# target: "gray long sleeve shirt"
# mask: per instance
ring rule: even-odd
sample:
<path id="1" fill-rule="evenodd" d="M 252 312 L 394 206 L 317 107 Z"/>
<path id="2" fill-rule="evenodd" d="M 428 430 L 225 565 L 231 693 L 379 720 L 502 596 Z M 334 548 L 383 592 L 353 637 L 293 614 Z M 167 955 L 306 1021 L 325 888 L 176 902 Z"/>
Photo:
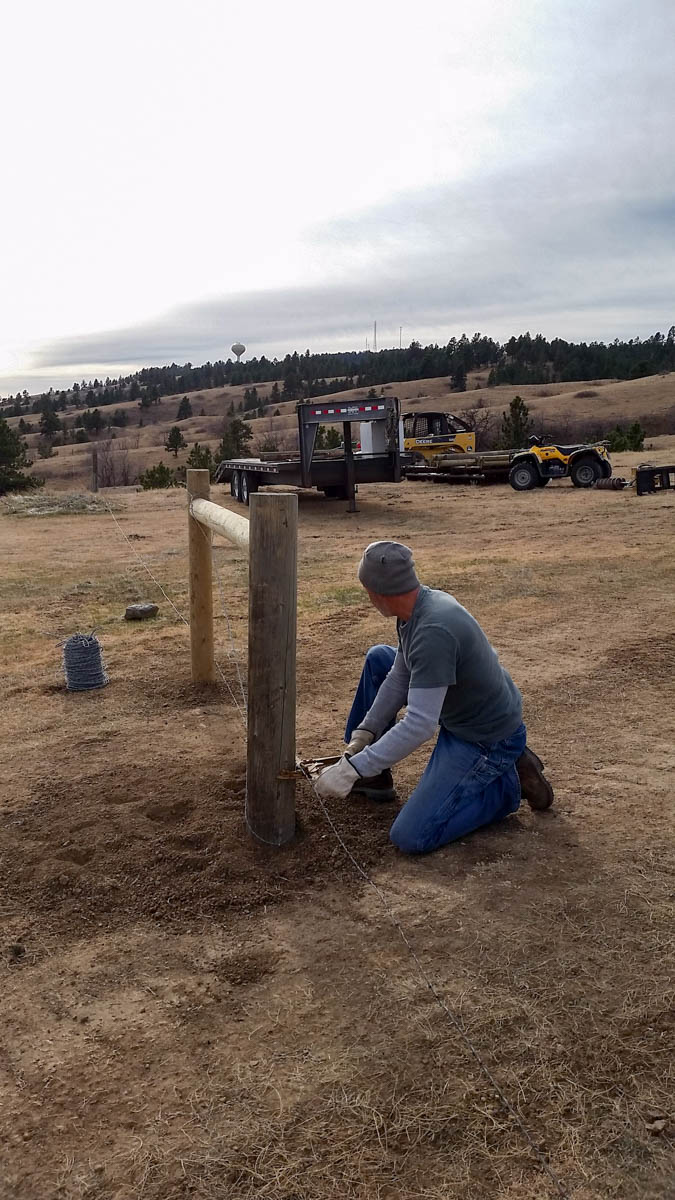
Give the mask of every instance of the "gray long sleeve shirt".
<path id="1" fill-rule="evenodd" d="M 394 662 L 361 726 L 375 734 L 376 742 L 351 758 L 352 765 L 365 777 L 372 776 L 401 760 L 433 736 L 439 723 L 460 739 L 485 745 L 510 737 L 522 721 L 522 701 L 520 693 L 476 620 L 450 594 L 422 586 L 410 620 L 398 623 L 399 648 Z M 386 733 L 382 733 L 406 703 L 406 716 Z"/>

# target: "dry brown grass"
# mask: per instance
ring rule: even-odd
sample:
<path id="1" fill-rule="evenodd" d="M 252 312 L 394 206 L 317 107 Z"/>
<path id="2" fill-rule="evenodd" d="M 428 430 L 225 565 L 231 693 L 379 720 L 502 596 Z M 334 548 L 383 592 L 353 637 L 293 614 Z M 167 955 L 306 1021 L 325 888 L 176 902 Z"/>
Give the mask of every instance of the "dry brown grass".
<path id="1" fill-rule="evenodd" d="M 11 493 L 0 498 L 0 510 L 9 515 L 24 517 L 62 516 L 80 514 L 90 514 L 103 515 L 113 511 L 119 511 L 119 507 L 112 498 L 103 499 L 90 492 L 81 493 L 65 492 L 52 493 L 46 490 L 38 490 L 27 493 Z"/>
<path id="2" fill-rule="evenodd" d="M 198 694 L 189 684 L 188 636 L 106 516 L 69 515 L 29 519 L 0 515 L 5 560 L 0 596 L 3 625 L 3 791 L 0 828 L 0 909 L 5 1047 L 0 1069 L 0 1109 L 5 1140 L 0 1190 L 24 1200 L 186 1200 L 320 1200 L 330 1195 L 353 1200 L 553 1200 L 557 1191 L 424 984 L 375 895 L 355 876 L 307 790 L 300 791 L 301 838 L 283 853 L 256 852 L 242 829 L 244 736 L 226 688 Z M 304 755 L 334 751 L 366 647 L 393 634 L 355 588 L 354 569 L 364 542 L 391 535 L 411 543 L 423 578 L 451 589 L 476 613 L 524 691 L 530 739 L 546 760 L 558 797 L 552 814 L 537 816 L 528 811 L 424 859 L 404 860 L 388 844 L 389 808 L 336 805 L 331 812 L 354 855 L 371 869 L 429 973 L 573 1200 L 668 1200 L 673 1176 L 673 919 L 672 708 L 675 661 L 671 527 L 675 497 L 583 492 L 557 482 L 535 497 L 504 488 L 451 490 L 416 484 L 363 488 L 355 517 L 313 495 L 300 498 L 299 752 Z M 117 492 L 119 523 L 180 608 L 186 608 L 185 495 Z M 67 631 L 96 622 L 112 680 L 102 693 L 73 697 L 61 691 L 58 642 Z M 223 544 L 216 553 L 239 655 L 245 647 L 247 585 L 242 552 Z M 129 599 L 159 599 L 160 615 L 152 626 L 130 627 L 121 617 Z M 423 749 L 396 770 L 402 796 L 412 787 L 427 758 Z M 233 683 L 225 621 L 217 619 L 219 655 Z M 623 474 L 638 456 L 624 455 L 614 465 Z"/>

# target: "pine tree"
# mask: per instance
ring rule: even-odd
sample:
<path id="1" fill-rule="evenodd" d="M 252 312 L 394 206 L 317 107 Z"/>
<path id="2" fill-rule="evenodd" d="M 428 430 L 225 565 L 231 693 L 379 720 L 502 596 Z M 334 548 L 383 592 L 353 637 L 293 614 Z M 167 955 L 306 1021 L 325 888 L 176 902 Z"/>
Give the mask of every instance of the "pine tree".
<path id="1" fill-rule="evenodd" d="M 240 457 L 245 454 L 247 447 L 253 436 L 250 426 L 244 421 L 238 418 L 225 422 L 222 429 L 221 441 L 215 452 L 216 461 Z"/>
<path id="2" fill-rule="evenodd" d="M 626 434 L 627 448 L 632 451 L 642 451 L 644 447 L 645 432 L 639 421 L 635 420 L 629 427 Z"/>
<path id="3" fill-rule="evenodd" d="M 27 489 L 42 486 L 44 481 L 24 474 L 21 469 L 33 465 L 28 458 L 26 445 L 17 432 L 11 429 L 4 417 L 0 417 L 0 494 L 11 491 Z"/>
<path id="4" fill-rule="evenodd" d="M 176 482 L 175 473 L 165 464 L 160 462 L 139 475 L 139 481 L 143 489 L 161 489 L 176 486 Z"/>
<path id="5" fill-rule="evenodd" d="M 39 425 L 41 435 L 45 438 L 51 438 L 61 430 L 61 422 L 57 415 L 50 409 L 46 409 L 43 413 L 40 420 Z"/>
<path id="6" fill-rule="evenodd" d="M 90 432 L 98 433 L 102 430 L 104 423 L 99 408 L 85 411 L 83 415 L 83 427 Z"/>
<path id="7" fill-rule="evenodd" d="M 315 445 L 315 450 L 326 450 L 339 448 L 342 444 L 342 437 L 337 427 L 333 426 L 328 427 L 320 425 L 318 429 Z"/>
<path id="8" fill-rule="evenodd" d="M 208 469 L 211 477 L 215 469 L 215 465 L 212 452 L 209 447 L 203 447 L 197 442 L 195 442 L 186 460 L 186 467 L 193 469 Z"/>
<path id="9" fill-rule="evenodd" d="M 299 359 L 296 351 L 292 356 L 287 356 L 284 373 L 284 377 L 282 399 L 293 401 L 302 399 L 303 393 L 303 386 Z"/>
<path id="10" fill-rule="evenodd" d="M 193 416 L 192 406 L 188 397 L 184 396 L 180 402 L 176 416 L 176 421 L 185 420 Z"/>
<path id="11" fill-rule="evenodd" d="M 173 455 L 177 458 L 179 450 L 187 448 L 187 444 L 178 426 L 173 426 L 170 430 L 166 439 L 164 449 L 175 454 Z"/>
<path id="12" fill-rule="evenodd" d="M 461 392 L 466 391 L 467 379 L 466 369 L 463 363 L 459 362 L 452 371 L 451 380 L 450 379 L 452 391 Z"/>
<path id="13" fill-rule="evenodd" d="M 501 448 L 523 448 L 526 444 L 528 438 L 532 431 L 534 423 L 529 417 L 529 408 L 518 394 L 510 403 L 509 413 L 503 412 L 502 417 L 502 426 L 499 440 Z"/>

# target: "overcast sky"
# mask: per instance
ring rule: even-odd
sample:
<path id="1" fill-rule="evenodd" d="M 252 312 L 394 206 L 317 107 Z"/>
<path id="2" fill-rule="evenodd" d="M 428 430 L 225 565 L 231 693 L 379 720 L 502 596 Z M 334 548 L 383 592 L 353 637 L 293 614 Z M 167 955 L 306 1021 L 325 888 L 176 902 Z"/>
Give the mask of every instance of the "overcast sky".
<path id="1" fill-rule="evenodd" d="M 378 347 L 419 340 L 440 342 L 478 330 L 502 340 L 523 330 L 580 339 L 644 336 L 675 324 L 675 2 L 668 0 L 444 0 L 343 0 L 334 6 L 301 0 L 228 4 L 223 0 L 25 0 L 0 6 L 3 102 L 0 117 L 0 394 L 64 385 L 76 378 L 123 374 L 142 365 L 227 358 L 232 341 L 242 339 L 249 355 L 364 347 L 378 321 Z"/>

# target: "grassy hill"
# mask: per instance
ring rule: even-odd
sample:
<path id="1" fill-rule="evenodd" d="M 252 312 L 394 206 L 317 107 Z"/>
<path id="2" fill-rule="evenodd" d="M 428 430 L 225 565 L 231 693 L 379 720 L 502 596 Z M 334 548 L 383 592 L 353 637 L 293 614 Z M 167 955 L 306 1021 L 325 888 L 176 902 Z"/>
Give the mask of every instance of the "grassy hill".
<path id="1" fill-rule="evenodd" d="M 538 433 L 568 440 L 606 431 L 616 424 L 640 420 L 650 436 L 675 433 L 675 373 L 624 381 L 573 382 L 556 385 L 503 385 L 487 389 L 487 372 L 471 373 L 465 393 L 450 392 L 447 377 L 386 384 L 383 393 L 399 396 L 403 412 L 430 409 L 468 414 L 474 420 L 481 443 L 500 426 L 501 414 L 518 393 L 529 406 Z M 171 466 L 184 465 L 188 451 L 180 451 L 177 458 L 164 450 L 165 438 L 175 420 L 181 396 L 164 396 L 159 404 L 141 414 L 136 401 L 112 406 L 127 412 L 129 425 L 115 430 L 115 449 L 125 453 L 131 482 L 146 468 L 162 460 Z M 179 424 L 189 448 L 197 441 L 216 450 L 222 426 L 233 405 L 236 413 L 245 393 L 243 385 L 188 392 L 194 415 Z M 37 432 L 25 437 L 35 461 L 34 471 L 44 477 L 50 489 L 84 488 L 89 480 L 92 447 L 108 440 L 107 432 L 91 442 L 56 447 L 52 458 L 42 460 L 37 457 Z M 282 451 L 295 446 L 296 419 L 294 403 L 273 404 L 266 404 L 264 417 L 250 421 L 253 437 L 251 452 L 256 453 L 265 438 L 273 438 Z M 362 388 L 336 394 L 339 401 L 364 399 L 368 389 Z M 257 388 L 263 405 L 271 392 L 271 384 Z M 70 426 L 76 414 L 71 409 L 65 415 Z M 27 419 L 37 427 L 39 417 L 33 414 Z M 101 408 L 104 419 L 113 414 L 111 409 Z M 16 427 L 20 418 L 9 418 L 10 425 Z"/>

